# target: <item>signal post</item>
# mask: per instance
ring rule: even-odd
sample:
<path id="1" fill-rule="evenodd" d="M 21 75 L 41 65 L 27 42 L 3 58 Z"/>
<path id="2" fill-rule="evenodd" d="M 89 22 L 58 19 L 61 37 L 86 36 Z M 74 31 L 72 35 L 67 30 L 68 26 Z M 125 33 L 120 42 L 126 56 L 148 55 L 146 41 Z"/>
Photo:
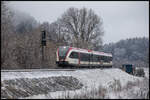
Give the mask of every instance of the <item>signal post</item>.
<path id="1" fill-rule="evenodd" d="M 41 39 L 42 51 L 41 49 L 42 57 L 42 66 L 43 68 L 45 64 L 44 63 L 45 59 L 44 55 L 45 55 L 44 51 L 45 53 L 46 41 L 46 32 L 47 31 L 43 30 L 41 35 L 42 39 Z"/>

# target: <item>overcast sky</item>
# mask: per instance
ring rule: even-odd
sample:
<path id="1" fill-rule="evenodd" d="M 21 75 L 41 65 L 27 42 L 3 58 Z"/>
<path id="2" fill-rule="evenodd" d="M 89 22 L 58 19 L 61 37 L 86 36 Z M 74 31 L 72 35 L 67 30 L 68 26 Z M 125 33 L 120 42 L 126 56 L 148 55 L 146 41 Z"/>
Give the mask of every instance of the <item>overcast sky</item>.
<path id="1" fill-rule="evenodd" d="M 105 33 L 103 38 L 104 44 L 106 43 L 117 42 L 122 39 L 124 39 L 136 37 L 149 37 L 149 2 L 147 1 L 18 1 L 11 1 L 9 4 L 14 8 L 16 9 L 27 13 L 34 17 L 37 21 L 43 23 L 41 22 L 47 21 L 50 23 L 54 22 L 55 21 L 70 7 L 82 8 L 84 7 L 93 9 L 96 14 L 100 16 L 103 20 L 103 25 Z"/>

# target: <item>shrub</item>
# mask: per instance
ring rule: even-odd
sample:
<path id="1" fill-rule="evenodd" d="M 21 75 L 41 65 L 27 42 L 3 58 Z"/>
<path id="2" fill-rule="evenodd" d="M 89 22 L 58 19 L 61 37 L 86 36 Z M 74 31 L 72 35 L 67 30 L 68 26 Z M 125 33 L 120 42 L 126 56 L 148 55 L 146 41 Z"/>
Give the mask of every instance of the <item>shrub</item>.
<path id="1" fill-rule="evenodd" d="M 136 69 L 135 75 L 141 77 L 141 76 L 144 77 L 145 75 L 144 69 L 140 68 L 141 69 Z"/>

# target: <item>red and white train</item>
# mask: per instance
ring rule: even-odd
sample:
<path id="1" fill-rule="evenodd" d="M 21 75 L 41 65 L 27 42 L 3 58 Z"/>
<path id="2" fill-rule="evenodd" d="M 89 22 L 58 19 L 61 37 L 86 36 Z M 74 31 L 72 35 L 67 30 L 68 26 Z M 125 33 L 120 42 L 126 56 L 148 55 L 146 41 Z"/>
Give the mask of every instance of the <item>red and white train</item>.
<path id="1" fill-rule="evenodd" d="M 66 66 L 83 67 L 112 67 L 112 54 L 104 53 L 105 52 L 100 52 L 89 50 L 77 48 L 66 46 L 61 46 L 57 49 L 56 56 L 56 64 L 59 66 L 65 67 Z"/>

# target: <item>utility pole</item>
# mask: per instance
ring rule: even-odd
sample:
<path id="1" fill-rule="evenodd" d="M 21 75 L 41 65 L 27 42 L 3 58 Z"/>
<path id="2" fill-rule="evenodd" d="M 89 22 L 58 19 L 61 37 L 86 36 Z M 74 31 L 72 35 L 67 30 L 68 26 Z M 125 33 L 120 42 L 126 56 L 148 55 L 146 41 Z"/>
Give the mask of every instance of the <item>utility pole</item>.
<path id="1" fill-rule="evenodd" d="M 42 51 L 41 49 L 42 57 L 42 65 L 44 68 L 44 52 L 45 50 L 44 49 L 46 45 L 46 32 L 47 31 L 43 30 L 41 35 L 42 39 L 41 39 Z"/>

